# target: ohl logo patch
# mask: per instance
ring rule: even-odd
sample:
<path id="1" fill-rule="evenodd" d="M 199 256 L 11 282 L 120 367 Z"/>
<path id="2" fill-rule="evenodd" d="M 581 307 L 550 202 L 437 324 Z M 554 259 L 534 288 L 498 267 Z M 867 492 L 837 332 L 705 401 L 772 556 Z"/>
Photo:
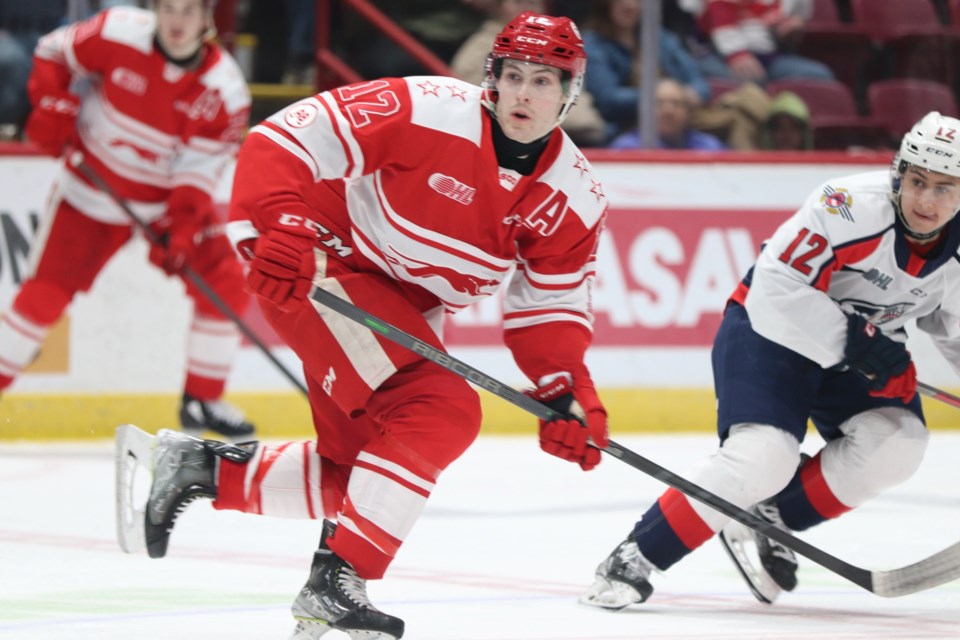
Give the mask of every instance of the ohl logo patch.
<path id="1" fill-rule="evenodd" d="M 839 215 L 852 223 L 854 219 L 850 210 L 853 205 L 853 198 L 848 190 L 841 188 L 835 189 L 827 184 L 820 198 L 820 202 L 830 214 Z"/>

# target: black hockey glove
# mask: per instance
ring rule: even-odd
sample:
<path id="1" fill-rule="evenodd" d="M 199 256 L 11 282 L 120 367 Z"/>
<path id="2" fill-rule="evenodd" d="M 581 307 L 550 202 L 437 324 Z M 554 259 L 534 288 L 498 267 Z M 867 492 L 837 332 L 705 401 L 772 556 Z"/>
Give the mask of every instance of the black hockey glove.
<path id="1" fill-rule="evenodd" d="M 905 345 L 888 337 L 877 327 L 858 314 L 850 314 L 848 318 L 848 330 L 843 363 L 863 375 L 870 380 L 870 388 L 875 391 L 880 391 L 886 387 L 890 378 L 902 375 L 909 369 L 912 363 L 910 355 Z"/>

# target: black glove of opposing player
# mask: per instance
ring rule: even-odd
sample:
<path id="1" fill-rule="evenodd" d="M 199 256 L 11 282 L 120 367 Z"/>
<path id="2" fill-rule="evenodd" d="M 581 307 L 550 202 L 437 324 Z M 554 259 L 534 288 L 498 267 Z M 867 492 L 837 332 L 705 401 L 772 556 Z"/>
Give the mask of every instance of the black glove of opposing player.
<path id="1" fill-rule="evenodd" d="M 844 356 L 844 363 L 862 374 L 870 380 L 870 389 L 877 391 L 882 390 L 891 378 L 903 374 L 911 364 L 911 357 L 905 345 L 888 337 L 877 327 L 858 314 L 848 315 L 848 324 L 847 339 Z"/>

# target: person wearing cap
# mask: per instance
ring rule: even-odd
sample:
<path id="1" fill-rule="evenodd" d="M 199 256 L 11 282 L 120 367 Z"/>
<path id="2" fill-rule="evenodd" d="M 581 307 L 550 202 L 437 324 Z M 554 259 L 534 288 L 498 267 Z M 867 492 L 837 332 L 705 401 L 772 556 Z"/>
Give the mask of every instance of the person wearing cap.
<path id="1" fill-rule="evenodd" d="M 782 151 L 804 151 L 813 149 L 813 134 L 810 111 L 807 105 L 799 95 L 790 91 L 781 91 L 776 94 L 771 101 L 767 117 L 761 132 L 761 145 L 763 149 Z"/>

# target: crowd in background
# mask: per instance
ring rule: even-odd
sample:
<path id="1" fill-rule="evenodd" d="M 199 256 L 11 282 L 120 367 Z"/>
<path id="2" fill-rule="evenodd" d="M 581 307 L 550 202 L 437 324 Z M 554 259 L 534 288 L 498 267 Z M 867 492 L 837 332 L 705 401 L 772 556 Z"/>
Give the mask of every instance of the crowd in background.
<path id="1" fill-rule="evenodd" d="M 869 81 L 924 67 L 924 60 L 882 61 L 882 43 L 873 43 L 875 51 L 854 77 L 834 72 L 824 50 L 821 61 L 802 44 L 810 41 L 811 26 L 826 15 L 855 31 L 855 0 L 661 0 L 662 25 L 659 31 L 659 76 L 654 86 L 658 140 L 645 146 L 639 132 L 642 57 L 640 40 L 643 0 L 421 0 L 415 3 L 375 0 L 371 3 L 449 66 L 452 74 L 479 85 L 494 35 L 508 20 L 525 10 L 569 16 L 582 28 L 588 59 L 586 88 L 563 128 L 582 147 L 718 150 L 801 150 L 858 146 L 889 148 L 902 132 L 886 130 L 870 117 L 866 96 Z M 249 80 L 258 83 L 316 85 L 316 0 L 238 0 L 236 31 L 256 36 L 256 48 Z M 116 4 L 146 4 L 145 0 L 0 0 L 0 139 L 18 138 L 29 109 L 25 89 L 32 51 L 40 35 L 63 23 Z M 332 2 L 331 49 L 363 77 L 372 78 L 429 73 L 417 60 L 342 2 Z M 822 90 L 849 94 L 857 113 L 840 115 L 825 108 L 810 110 L 819 83 Z M 916 0 L 930 5 L 941 26 L 951 22 L 949 0 Z M 837 115 L 850 116 L 841 122 L 852 126 L 856 135 L 839 135 L 823 122 L 835 123 Z M 955 97 L 957 81 L 944 80 Z M 909 50 L 898 50 L 896 56 L 910 57 Z"/>

